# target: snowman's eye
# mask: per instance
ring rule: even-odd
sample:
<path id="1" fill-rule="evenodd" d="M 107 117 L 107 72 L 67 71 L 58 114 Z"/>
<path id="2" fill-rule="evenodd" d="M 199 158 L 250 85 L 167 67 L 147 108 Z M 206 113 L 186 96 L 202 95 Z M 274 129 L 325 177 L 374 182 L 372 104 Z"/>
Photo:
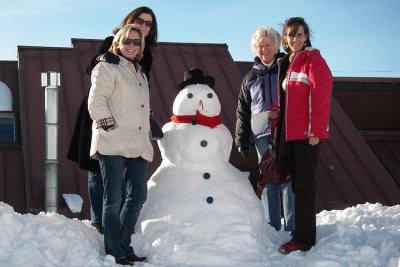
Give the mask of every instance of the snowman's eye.
<path id="1" fill-rule="evenodd" d="M 213 96 L 213 94 L 212 93 L 208 93 L 207 96 L 208 98 L 212 98 Z"/>
<path id="2" fill-rule="evenodd" d="M 188 95 L 188 98 L 193 98 L 193 94 L 192 93 L 188 93 L 187 97 Z"/>

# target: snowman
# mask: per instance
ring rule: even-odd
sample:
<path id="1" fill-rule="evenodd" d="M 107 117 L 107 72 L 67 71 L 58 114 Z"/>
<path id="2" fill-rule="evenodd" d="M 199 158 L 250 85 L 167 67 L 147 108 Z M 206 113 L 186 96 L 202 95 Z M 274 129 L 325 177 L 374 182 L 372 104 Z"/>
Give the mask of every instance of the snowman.
<path id="1" fill-rule="evenodd" d="M 177 86 L 178 93 L 173 104 L 173 114 L 170 121 L 163 126 L 164 137 L 158 143 L 163 161 L 148 182 L 148 196 L 136 226 L 136 247 L 142 247 L 141 255 L 148 255 L 154 262 L 158 261 L 175 265 L 189 264 L 194 265 L 209 265 L 211 260 L 214 267 L 232 262 L 233 256 L 238 263 L 255 257 L 258 251 L 263 254 L 268 243 L 267 228 L 262 207 L 252 188 L 246 175 L 230 164 L 229 159 L 233 141 L 229 130 L 220 121 L 221 104 L 214 89 L 214 77 L 204 76 L 200 69 L 192 69 L 184 73 L 184 81 Z"/>

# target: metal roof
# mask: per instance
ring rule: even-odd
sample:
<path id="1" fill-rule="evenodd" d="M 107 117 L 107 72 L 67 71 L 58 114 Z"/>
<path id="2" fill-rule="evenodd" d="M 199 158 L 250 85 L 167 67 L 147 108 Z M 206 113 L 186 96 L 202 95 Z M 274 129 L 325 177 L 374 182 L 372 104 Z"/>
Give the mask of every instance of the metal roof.
<path id="1" fill-rule="evenodd" d="M 90 85 L 90 78 L 86 73 L 86 67 L 103 40 L 72 39 L 72 48 L 18 46 L 18 70 L 16 62 L 0 61 L 0 80 L 6 83 L 12 91 L 15 107 L 21 113 L 21 132 L 22 146 L 12 151 L 0 149 L 0 171 L 5 174 L 0 181 L 4 189 L 0 190 L 0 200 L 15 205 L 25 200 L 26 211 L 36 211 L 43 207 L 44 169 L 44 89 L 41 85 L 40 78 L 42 72 L 52 71 L 61 72 L 61 83 L 59 95 L 59 193 L 79 194 L 84 200 L 83 212 L 79 215 L 69 215 L 81 218 L 89 218 L 89 210 L 87 188 L 87 172 L 78 169 L 76 165 L 66 159 L 66 155 L 80 103 Z M 332 97 L 331 139 L 323 144 L 317 178 L 317 210 L 339 208 L 366 202 L 379 202 L 386 205 L 400 204 L 400 189 L 358 132 L 336 101 Z M 183 79 L 183 72 L 191 68 L 199 68 L 215 78 L 215 89 L 222 104 L 221 119 L 233 136 L 236 118 L 235 114 L 238 95 L 243 73 L 252 66 L 250 62 L 234 63 L 226 44 L 164 43 L 159 43 L 153 54 L 154 58 L 150 81 L 151 103 L 157 121 L 161 124 L 168 122 L 172 112 L 172 103 L 177 93 L 175 88 Z M 237 166 L 256 166 L 256 158 L 254 154 L 245 162 L 237 152 L 233 150 L 230 161 Z M 155 159 L 149 166 L 149 174 L 153 173 L 162 160 L 157 145 L 154 141 Z M 12 165 L 17 171 L 9 170 Z"/>

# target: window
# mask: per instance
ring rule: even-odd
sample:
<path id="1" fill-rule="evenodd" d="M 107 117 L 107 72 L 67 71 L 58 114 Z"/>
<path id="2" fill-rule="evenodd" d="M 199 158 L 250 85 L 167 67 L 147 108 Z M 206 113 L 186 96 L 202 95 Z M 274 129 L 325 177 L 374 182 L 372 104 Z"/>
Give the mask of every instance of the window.
<path id="1" fill-rule="evenodd" d="M 11 91 L 6 84 L 0 81 L 0 149 L 7 148 L 17 147 L 19 144 L 19 116 L 12 108 L 12 96 Z"/>
<path id="2" fill-rule="evenodd" d="M 14 112 L 4 111 L 0 111 L 0 143 L 10 143 L 17 142 L 16 125 L 15 115 Z"/>

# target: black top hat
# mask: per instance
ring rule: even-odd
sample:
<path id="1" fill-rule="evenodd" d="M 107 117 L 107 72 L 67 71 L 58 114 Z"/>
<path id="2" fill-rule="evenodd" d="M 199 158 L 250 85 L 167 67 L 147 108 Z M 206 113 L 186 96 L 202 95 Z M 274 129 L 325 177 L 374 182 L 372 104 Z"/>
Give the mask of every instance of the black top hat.
<path id="1" fill-rule="evenodd" d="M 214 87 L 214 82 L 215 84 L 214 78 L 210 76 L 204 76 L 202 70 L 193 68 L 188 71 L 187 70 L 184 74 L 184 81 L 179 84 L 178 85 L 176 89 L 179 91 L 183 89 L 188 85 L 195 84 L 205 84 L 212 88 Z"/>

